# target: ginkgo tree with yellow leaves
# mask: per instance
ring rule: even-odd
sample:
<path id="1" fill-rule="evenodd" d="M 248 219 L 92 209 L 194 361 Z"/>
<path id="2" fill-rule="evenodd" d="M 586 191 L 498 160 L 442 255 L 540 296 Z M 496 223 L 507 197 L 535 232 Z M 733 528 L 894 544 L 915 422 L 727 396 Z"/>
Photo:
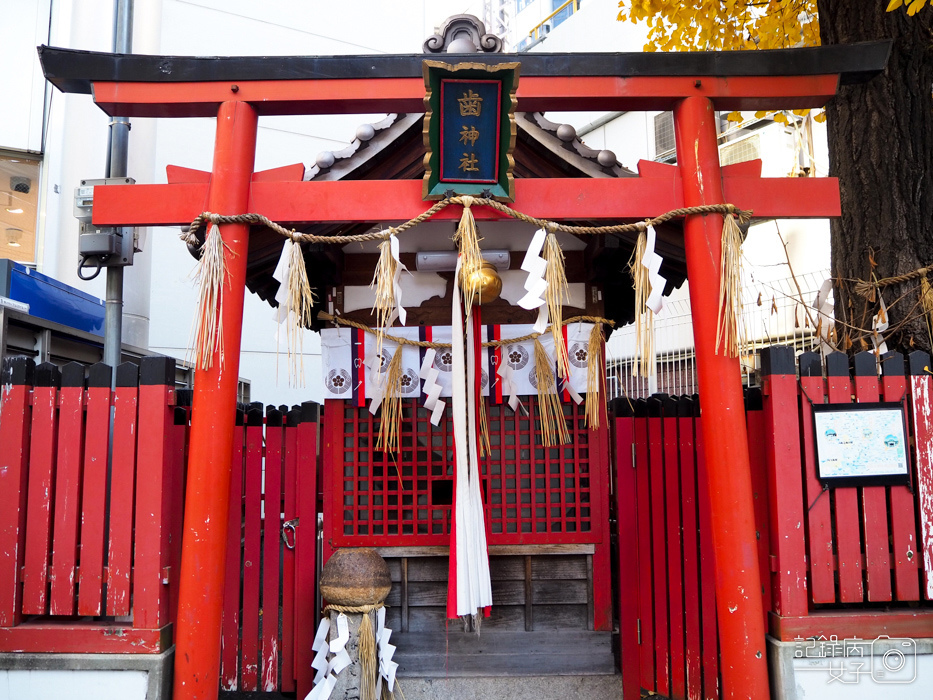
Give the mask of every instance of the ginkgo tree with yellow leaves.
<path id="1" fill-rule="evenodd" d="M 832 273 L 837 282 L 835 290 L 837 327 L 840 347 L 854 352 L 871 346 L 865 333 L 853 329 L 870 327 L 880 302 L 853 293 L 856 280 L 876 281 L 933 266 L 933 0 L 621 0 L 617 19 L 648 25 L 647 51 L 763 50 L 893 39 L 891 54 L 885 72 L 865 84 L 843 85 L 826 109 L 830 174 L 840 179 L 842 216 L 831 222 Z M 880 289 L 889 313 L 888 347 L 906 352 L 919 348 L 930 350 L 933 324 L 933 270 L 926 284 L 922 276 Z M 786 121 L 780 112 L 774 118 Z"/>

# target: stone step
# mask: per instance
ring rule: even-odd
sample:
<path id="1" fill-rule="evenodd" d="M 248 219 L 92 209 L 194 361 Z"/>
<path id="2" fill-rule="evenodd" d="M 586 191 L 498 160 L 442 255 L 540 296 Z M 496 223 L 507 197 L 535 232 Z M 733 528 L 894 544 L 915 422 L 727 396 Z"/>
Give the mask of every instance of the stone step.
<path id="1" fill-rule="evenodd" d="M 608 675 L 495 677 L 429 678 L 418 678 L 402 677 L 399 681 L 405 700 L 488 700 L 492 698 L 504 700 L 566 700 L 571 697 L 589 700 L 622 700 L 622 675 Z M 401 697 L 401 693 L 396 693 L 396 698 Z"/>
<path id="2" fill-rule="evenodd" d="M 478 635 L 459 632 L 423 632 L 393 633 L 391 640 L 397 647 L 394 659 L 399 665 L 399 677 L 435 678 L 519 676 L 529 677 L 556 676 L 613 675 L 617 664 L 612 651 L 612 632 L 578 631 L 569 630 L 521 632 L 488 630 Z"/>

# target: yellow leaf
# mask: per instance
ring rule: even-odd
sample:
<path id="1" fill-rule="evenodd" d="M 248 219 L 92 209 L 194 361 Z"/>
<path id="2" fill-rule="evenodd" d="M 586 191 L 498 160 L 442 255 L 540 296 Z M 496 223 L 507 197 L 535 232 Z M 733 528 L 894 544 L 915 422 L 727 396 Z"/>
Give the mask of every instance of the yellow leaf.
<path id="1" fill-rule="evenodd" d="M 815 122 L 822 123 L 826 122 L 826 114 L 824 110 L 813 116 Z"/>
<path id="2" fill-rule="evenodd" d="M 908 7 L 907 12 L 908 16 L 912 16 L 918 12 L 923 8 L 927 1 L 928 0 L 914 0 Z"/>
<path id="3" fill-rule="evenodd" d="M 886 12 L 890 12 L 902 6 L 904 0 L 891 0 L 886 9 Z"/>
<path id="4" fill-rule="evenodd" d="M 740 111 L 732 111 L 726 117 L 727 121 L 739 123 L 743 120 Z"/>
<path id="5" fill-rule="evenodd" d="M 767 111 L 763 110 L 759 110 L 761 111 L 756 111 L 754 115 L 756 119 L 760 119 L 764 118 L 767 114 Z"/>

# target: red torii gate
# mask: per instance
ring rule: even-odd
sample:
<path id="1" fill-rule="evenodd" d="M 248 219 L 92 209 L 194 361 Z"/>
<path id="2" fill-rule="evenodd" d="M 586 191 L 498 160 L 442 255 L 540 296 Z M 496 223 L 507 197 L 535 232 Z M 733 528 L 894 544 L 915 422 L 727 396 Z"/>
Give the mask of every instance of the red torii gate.
<path id="1" fill-rule="evenodd" d="M 283 181 L 283 173 L 253 173 L 259 115 L 423 112 L 422 56 L 246 58 L 198 58 L 114 55 L 40 47 L 45 76 L 63 91 L 92 93 L 97 104 L 110 116 L 169 117 L 217 116 L 213 169 L 209 181 L 185 184 L 113 186 L 96 189 L 93 221 L 100 226 L 186 225 L 204 209 L 227 215 L 257 211 L 282 224 L 408 220 L 425 210 L 420 181 Z M 678 207 L 729 202 L 754 212 L 756 217 L 828 217 L 840 215 L 838 184 L 834 178 L 762 179 L 757 164 L 720 168 L 714 111 L 819 108 L 834 95 L 841 80 L 851 82 L 867 79 L 883 69 L 891 45 L 883 43 L 776 51 L 693 54 L 524 54 L 517 97 L 523 111 L 574 110 L 673 110 L 678 166 L 650 166 L 639 178 L 516 180 L 515 207 L 534 217 L 563 220 L 641 220 Z M 722 221 L 720 215 L 686 217 L 684 235 L 704 425 L 716 425 L 716 436 L 704 441 L 709 478 L 725 697 L 766 698 L 769 692 L 745 417 L 738 360 L 715 353 Z M 175 699 L 217 697 L 229 482 L 249 231 L 248 225 L 229 224 L 224 231 L 228 277 L 223 308 L 224 363 L 198 372 L 194 395 L 176 643 Z M 516 56 L 446 55 L 446 60 L 496 63 Z M 476 208 L 476 220 L 502 219 L 498 212 Z M 459 208 L 447 207 L 437 218 L 459 218 Z"/>

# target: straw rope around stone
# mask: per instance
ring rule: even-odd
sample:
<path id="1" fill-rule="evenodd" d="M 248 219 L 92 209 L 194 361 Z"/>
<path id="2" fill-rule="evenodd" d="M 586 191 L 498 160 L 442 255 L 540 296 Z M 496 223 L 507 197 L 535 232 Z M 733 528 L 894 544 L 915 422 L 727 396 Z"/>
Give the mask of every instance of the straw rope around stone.
<path id="1" fill-rule="evenodd" d="M 451 204 L 465 205 L 467 198 L 458 196 L 438 201 L 423 213 L 397 226 L 378 231 L 371 231 L 363 234 L 323 236 L 298 232 L 294 229 L 288 229 L 260 214 L 252 213 L 236 215 L 222 215 L 210 212 L 202 212 L 179 237 L 194 248 L 198 248 L 201 244 L 197 237 L 198 230 L 207 223 L 218 224 L 237 223 L 255 225 L 263 225 L 277 233 L 297 243 L 320 243 L 343 244 L 387 239 L 391 235 L 401 233 L 422 223 Z M 469 198 L 470 206 L 487 206 L 508 216 L 547 230 L 582 235 L 600 235 L 641 232 L 651 225 L 658 225 L 682 216 L 712 214 L 734 214 L 740 223 L 748 223 L 753 212 L 740 209 L 731 204 L 714 204 L 680 208 L 672 210 L 652 219 L 625 224 L 602 226 L 579 226 L 562 224 L 526 215 L 496 200 L 485 198 Z"/>
<path id="2" fill-rule="evenodd" d="M 385 334 L 384 339 L 397 344 L 423 348 L 444 349 L 452 347 L 450 343 L 414 340 Z M 378 330 L 362 323 L 323 312 L 318 312 L 318 319 L 331 322 L 348 327 L 353 327 L 374 335 L 378 335 Z M 550 324 L 543 333 L 531 333 L 520 337 L 487 341 L 482 343 L 482 347 L 499 347 L 535 339 L 552 331 Z M 604 324 L 614 328 L 616 323 L 610 319 L 594 316 L 586 316 L 580 315 L 563 320 L 561 325 L 564 326 L 579 322 L 584 323 Z"/>
<path id="3" fill-rule="evenodd" d="M 919 268 L 910 272 L 899 275 L 872 281 L 857 280 L 854 286 L 855 293 L 872 302 L 875 300 L 875 289 L 892 285 L 900 284 L 918 278 L 925 277 L 927 273 L 933 271 L 933 265 Z"/>
<path id="4" fill-rule="evenodd" d="M 373 612 L 385 607 L 390 607 L 382 603 L 377 603 L 377 604 L 354 606 L 349 606 L 330 604 L 323 607 L 323 612 L 335 611 L 341 613 L 361 614 Z"/>

